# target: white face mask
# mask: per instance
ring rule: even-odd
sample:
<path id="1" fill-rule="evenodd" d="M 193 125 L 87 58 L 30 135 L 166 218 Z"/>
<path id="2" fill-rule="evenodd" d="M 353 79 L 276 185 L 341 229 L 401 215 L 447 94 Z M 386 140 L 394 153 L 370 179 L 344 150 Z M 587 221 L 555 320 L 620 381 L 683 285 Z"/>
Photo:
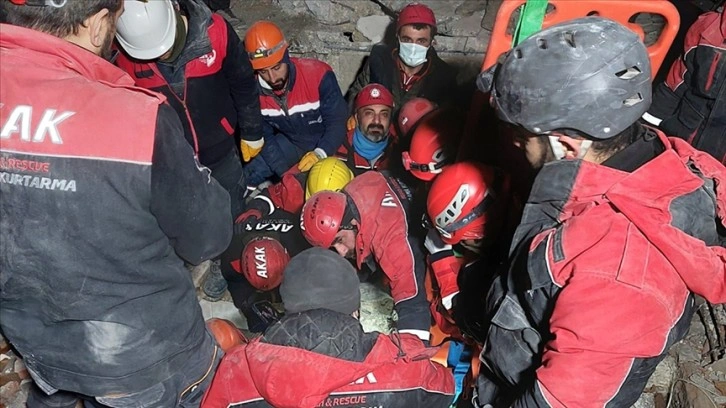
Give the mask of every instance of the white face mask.
<path id="1" fill-rule="evenodd" d="M 399 56 L 403 62 L 407 65 L 411 67 L 415 67 L 419 66 L 427 61 L 426 57 L 429 47 L 425 47 L 414 43 L 405 43 L 399 41 Z"/>
<path id="2" fill-rule="evenodd" d="M 566 154 L 564 147 L 560 141 L 558 136 L 548 136 L 549 143 L 552 148 L 554 155 L 557 160 L 560 160 L 564 158 Z M 580 150 L 577 159 L 582 159 L 592 145 L 592 141 L 588 140 L 582 140 Z"/>

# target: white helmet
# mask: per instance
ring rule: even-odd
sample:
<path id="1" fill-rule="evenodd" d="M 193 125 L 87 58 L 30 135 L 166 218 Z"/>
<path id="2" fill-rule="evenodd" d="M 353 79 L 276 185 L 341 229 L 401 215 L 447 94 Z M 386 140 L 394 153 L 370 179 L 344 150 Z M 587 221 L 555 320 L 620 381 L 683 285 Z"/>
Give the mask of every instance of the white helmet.
<path id="1" fill-rule="evenodd" d="M 131 57 L 141 60 L 150 60 L 158 58 L 171 49 L 175 39 L 176 31 L 176 17 L 174 7 L 171 0 L 152 0 L 148 1 L 136 0 L 124 0 L 125 12 L 118 18 L 116 37 L 119 43 Z"/>

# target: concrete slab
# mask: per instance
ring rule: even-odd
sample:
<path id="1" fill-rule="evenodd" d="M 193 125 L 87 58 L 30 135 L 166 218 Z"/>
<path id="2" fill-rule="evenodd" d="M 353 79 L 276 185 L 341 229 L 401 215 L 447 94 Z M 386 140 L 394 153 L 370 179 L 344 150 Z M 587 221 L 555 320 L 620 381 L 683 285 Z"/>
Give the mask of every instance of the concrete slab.
<path id="1" fill-rule="evenodd" d="M 244 317 L 237 309 L 231 301 L 226 301 L 224 300 L 216 302 L 211 302 L 201 298 L 199 302 L 202 309 L 202 312 L 205 320 L 212 318 L 218 318 L 230 320 L 233 323 L 238 327 L 243 329 L 247 329 L 247 323 Z"/>

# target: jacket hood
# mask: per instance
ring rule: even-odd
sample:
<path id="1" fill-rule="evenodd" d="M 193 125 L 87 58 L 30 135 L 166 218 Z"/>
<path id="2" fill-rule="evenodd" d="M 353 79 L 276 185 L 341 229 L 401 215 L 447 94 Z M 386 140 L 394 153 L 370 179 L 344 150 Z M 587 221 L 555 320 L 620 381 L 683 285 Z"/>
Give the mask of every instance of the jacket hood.
<path id="1" fill-rule="evenodd" d="M 279 408 L 315 407 L 334 390 L 353 382 L 385 364 L 393 362 L 390 351 L 383 347 L 385 337 L 377 333 L 364 333 L 358 321 L 352 317 L 328 310 L 318 309 L 286 316 L 279 322 L 269 328 L 263 337 L 249 344 L 245 351 L 253 381 L 261 396 L 272 405 Z M 273 358 L 276 364 L 268 364 Z"/>
<path id="2" fill-rule="evenodd" d="M 719 223 L 722 229 L 726 220 L 726 172 L 719 162 L 706 153 L 696 150 L 683 140 L 675 138 L 667 138 L 660 132 L 659 136 L 667 148 L 665 152 L 613 186 L 606 194 L 607 198 L 635 225 L 658 250 L 666 256 L 689 290 L 716 304 L 726 302 L 726 249 L 717 232 Z M 649 183 L 649 180 L 656 180 L 662 176 L 662 169 L 669 169 L 669 181 L 673 182 L 664 189 L 662 183 Z M 682 198 L 705 187 L 706 193 L 692 195 L 699 203 L 690 203 Z M 711 220 L 704 209 L 715 212 Z M 638 197 L 633 197 L 632 191 L 639 191 Z M 676 214 L 675 205 L 683 206 Z M 642 216 L 651 213 L 652 217 Z"/>
<path id="3" fill-rule="evenodd" d="M 726 172 L 721 164 L 709 155 L 694 149 L 685 141 L 675 138 L 667 138 L 660 132 L 656 132 L 666 150 L 631 173 L 584 161 L 558 161 L 546 164 L 538 177 L 547 177 L 552 183 L 540 183 L 540 188 L 533 188 L 529 202 L 547 203 L 539 216 L 531 219 L 546 224 L 553 221 L 547 214 L 559 216 L 558 222 L 563 222 L 594 205 L 612 205 L 620 215 L 626 217 L 637 229 L 671 264 L 689 290 L 716 304 L 726 302 L 726 249 L 717 232 L 718 224 L 722 225 L 726 219 Z M 668 169 L 668 183 L 657 182 L 663 178 L 663 169 Z M 534 228 L 540 223 L 532 222 Z"/>
<path id="4" fill-rule="evenodd" d="M 23 49 L 35 53 L 33 57 L 41 65 L 60 65 L 69 70 L 91 79 L 116 85 L 130 87 L 134 85 L 133 79 L 122 70 L 99 56 L 79 46 L 55 36 L 31 29 L 7 24 L 0 24 L 0 49 Z M 2 63 L 9 63 L 9 60 Z"/>

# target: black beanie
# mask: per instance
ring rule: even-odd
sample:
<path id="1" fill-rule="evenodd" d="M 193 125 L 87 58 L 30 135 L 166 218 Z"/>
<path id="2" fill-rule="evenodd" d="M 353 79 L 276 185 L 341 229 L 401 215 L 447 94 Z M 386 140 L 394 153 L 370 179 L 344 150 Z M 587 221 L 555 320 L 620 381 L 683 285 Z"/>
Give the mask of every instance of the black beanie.
<path id="1" fill-rule="evenodd" d="M 290 260 L 284 271 L 284 277 L 279 289 L 286 313 L 296 313 L 316 309 L 327 309 L 349 315 L 360 309 L 360 296 L 359 281 L 356 271 L 348 260 L 330 250 L 317 247 L 313 247 L 301 252 Z"/>

